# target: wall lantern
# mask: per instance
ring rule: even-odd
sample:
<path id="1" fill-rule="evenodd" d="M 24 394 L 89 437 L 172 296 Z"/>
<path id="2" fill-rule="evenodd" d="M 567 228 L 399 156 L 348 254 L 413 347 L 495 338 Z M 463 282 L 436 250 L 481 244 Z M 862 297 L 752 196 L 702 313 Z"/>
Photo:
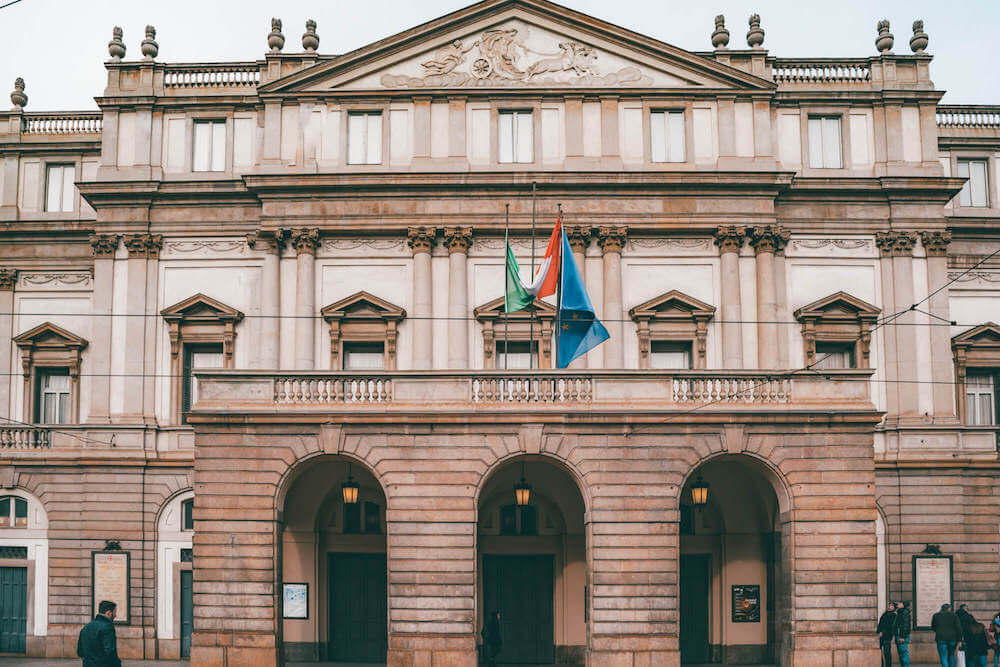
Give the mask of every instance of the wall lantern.
<path id="1" fill-rule="evenodd" d="M 342 490 L 343 500 L 345 504 L 355 504 L 358 502 L 359 486 L 353 479 L 351 473 L 351 465 L 348 463 L 348 479 L 342 485 Z"/>
<path id="2" fill-rule="evenodd" d="M 525 465 L 523 460 L 522 463 L 522 472 L 520 482 L 515 487 L 515 494 L 516 504 L 519 506 L 525 506 L 529 504 L 531 493 L 531 485 L 526 482 L 525 475 Z"/>
<path id="3" fill-rule="evenodd" d="M 691 488 L 692 503 L 697 507 L 702 507 L 707 504 L 708 496 L 709 484 L 703 480 L 702 476 L 700 474 Z"/>

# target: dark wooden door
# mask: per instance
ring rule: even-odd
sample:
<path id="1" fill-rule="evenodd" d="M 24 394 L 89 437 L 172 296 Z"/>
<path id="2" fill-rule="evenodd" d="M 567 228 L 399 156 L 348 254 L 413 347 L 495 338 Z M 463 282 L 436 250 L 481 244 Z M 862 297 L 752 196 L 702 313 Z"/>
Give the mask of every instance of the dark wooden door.
<path id="1" fill-rule="evenodd" d="M 552 556 L 497 556 L 483 555 L 484 618 L 493 611 L 501 612 L 501 626 L 502 648 L 496 660 L 500 663 L 545 664 L 554 662 L 554 633 L 553 588 L 554 569 Z"/>
<path id="2" fill-rule="evenodd" d="M 0 567 L 0 652 L 7 653 L 25 653 L 27 609 L 27 569 L 23 567 Z"/>
<path id="3" fill-rule="evenodd" d="M 191 570 L 180 570 L 180 657 L 190 657 L 191 641 L 193 622 L 193 579 Z"/>
<path id="4" fill-rule="evenodd" d="M 331 644 L 329 653 L 333 661 L 385 664 L 387 649 L 387 587 L 385 554 L 346 554 L 329 554 L 330 632 Z"/>
<path id="5" fill-rule="evenodd" d="M 681 555 L 680 560 L 680 642 L 681 662 L 692 663 L 710 663 L 709 620 L 709 602 L 711 575 L 710 555 Z"/>

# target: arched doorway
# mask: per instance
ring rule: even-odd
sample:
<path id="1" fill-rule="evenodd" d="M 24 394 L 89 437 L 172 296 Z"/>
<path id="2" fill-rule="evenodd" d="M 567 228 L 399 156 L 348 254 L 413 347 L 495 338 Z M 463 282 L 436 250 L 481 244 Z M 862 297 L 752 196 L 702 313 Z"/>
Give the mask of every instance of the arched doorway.
<path id="1" fill-rule="evenodd" d="M 743 455 L 726 455 L 717 457 L 699 466 L 687 479 L 682 491 L 680 510 L 679 607 L 681 661 L 690 664 L 778 664 L 781 654 L 780 629 L 785 618 L 781 592 L 785 586 L 782 563 L 783 503 L 777 493 L 785 494 L 772 472 L 756 459 Z M 699 495 L 704 496 L 703 504 L 698 503 Z"/>
<path id="2" fill-rule="evenodd" d="M 193 512 L 194 494 L 190 488 L 175 494 L 161 508 L 157 522 L 157 629 L 158 655 L 162 658 L 189 658 L 193 625 L 193 579 L 192 560 Z"/>
<path id="3" fill-rule="evenodd" d="M 477 631 L 481 630 L 488 615 L 500 611 L 503 642 L 496 662 L 508 664 L 584 664 L 587 643 L 587 605 L 588 601 L 587 542 L 585 527 L 585 503 L 576 482 L 560 465 L 543 457 L 522 456 L 500 465 L 489 477 L 479 493 L 478 512 L 478 562 Z M 531 490 L 520 505 L 515 492 L 523 479 Z"/>
<path id="4" fill-rule="evenodd" d="M 385 664 L 387 648 L 387 585 L 385 496 L 379 483 L 367 469 L 342 457 L 324 456 L 311 460 L 290 484 L 281 507 L 281 578 L 282 640 L 285 659 L 293 662 L 326 661 L 331 662 Z"/>
<path id="5" fill-rule="evenodd" d="M 48 620 L 48 521 L 46 509 L 38 498 L 20 487 L 0 491 L 0 592 L 0 652 L 12 654 L 44 655 L 44 646 Z"/>

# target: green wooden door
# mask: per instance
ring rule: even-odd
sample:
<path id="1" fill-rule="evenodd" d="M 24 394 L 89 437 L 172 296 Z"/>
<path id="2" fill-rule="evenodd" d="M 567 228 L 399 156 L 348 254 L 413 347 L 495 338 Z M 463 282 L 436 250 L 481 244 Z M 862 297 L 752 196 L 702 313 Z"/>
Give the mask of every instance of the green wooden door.
<path id="1" fill-rule="evenodd" d="M 329 554 L 328 561 L 330 600 L 330 645 L 329 654 L 334 661 L 385 664 L 387 649 L 387 587 L 385 554 Z"/>
<path id="2" fill-rule="evenodd" d="M 0 567 L 0 653 L 25 653 L 27 610 L 27 569 L 23 567 Z"/>
<path id="3" fill-rule="evenodd" d="M 709 629 L 709 589 L 711 578 L 710 555 L 681 555 L 680 560 L 680 598 L 679 602 L 680 624 L 679 644 L 682 663 L 710 663 Z"/>
<path id="4" fill-rule="evenodd" d="M 190 657 L 191 643 L 191 639 L 193 624 L 193 572 L 190 570 L 182 570 L 180 573 L 180 657 Z"/>
<path id="5" fill-rule="evenodd" d="M 483 555 L 484 604 L 483 611 L 484 618 L 494 611 L 500 611 L 502 647 L 497 659 L 499 663 L 544 664 L 554 663 L 554 633 L 553 586 L 554 570 L 553 557 L 545 555 L 519 556 L 497 556 Z"/>

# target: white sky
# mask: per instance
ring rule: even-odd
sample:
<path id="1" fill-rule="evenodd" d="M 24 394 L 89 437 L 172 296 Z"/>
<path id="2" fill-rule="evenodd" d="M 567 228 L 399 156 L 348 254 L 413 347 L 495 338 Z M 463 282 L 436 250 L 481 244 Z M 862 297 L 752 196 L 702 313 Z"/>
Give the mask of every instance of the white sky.
<path id="1" fill-rule="evenodd" d="M 359 2 L 224 0 L 23 0 L 0 10 L 0 32 L 6 45 L 0 64 L 0 108 L 9 108 L 8 94 L 17 75 L 25 78 L 30 110 L 92 109 L 105 84 L 104 63 L 113 25 L 123 26 L 128 60 L 141 59 L 139 48 L 146 23 L 156 26 L 160 62 L 203 62 L 258 59 L 264 55 L 272 15 L 284 20 L 285 52 L 299 52 L 306 18 L 317 20 L 321 53 L 343 53 L 468 5 L 468 0 L 366 0 Z M 930 38 L 931 75 L 937 89 L 947 91 L 944 103 L 1000 104 L 1000 70 L 997 66 L 997 38 L 1000 33 L 1000 0 L 750 0 L 715 0 L 693 3 L 688 0 L 563 0 L 563 5 L 689 50 L 709 50 L 714 15 L 726 14 L 732 48 L 744 48 L 748 15 L 759 12 L 766 35 L 764 47 L 777 57 L 862 57 L 875 54 L 876 21 L 890 19 L 897 53 L 908 54 L 912 20 L 923 19 Z"/>

